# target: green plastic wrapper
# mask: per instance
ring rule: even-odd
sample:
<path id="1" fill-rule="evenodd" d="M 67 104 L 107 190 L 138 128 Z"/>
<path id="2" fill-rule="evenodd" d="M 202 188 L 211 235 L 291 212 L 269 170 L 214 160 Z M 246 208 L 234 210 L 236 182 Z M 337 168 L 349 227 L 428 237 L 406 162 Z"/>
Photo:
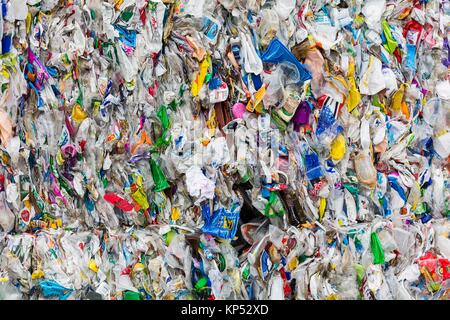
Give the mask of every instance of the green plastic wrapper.
<path id="1" fill-rule="evenodd" d="M 373 263 L 376 264 L 383 264 L 385 263 L 385 259 L 384 252 L 379 239 L 377 233 L 373 232 L 371 234 L 371 247 L 372 253 L 374 257 Z"/>
<path id="2" fill-rule="evenodd" d="M 154 190 L 155 192 L 159 192 L 169 188 L 169 184 L 162 170 L 159 165 L 158 165 L 154 159 L 150 158 L 150 164 L 152 176 L 155 184 Z"/>
<path id="3" fill-rule="evenodd" d="M 124 296 L 124 300 L 143 300 L 143 299 L 140 293 L 135 292 L 131 291 L 125 291 Z"/>
<path id="4" fill-rule="evenodd" d="M 396 41 L 394 39 L 390 30 L 388 22 L 385 19 L 382 23 L 383 32 L 387 42 L 386 43 L 384 46 L 389 53 L 392 54 L 393 54 L 398 45 Z"/>

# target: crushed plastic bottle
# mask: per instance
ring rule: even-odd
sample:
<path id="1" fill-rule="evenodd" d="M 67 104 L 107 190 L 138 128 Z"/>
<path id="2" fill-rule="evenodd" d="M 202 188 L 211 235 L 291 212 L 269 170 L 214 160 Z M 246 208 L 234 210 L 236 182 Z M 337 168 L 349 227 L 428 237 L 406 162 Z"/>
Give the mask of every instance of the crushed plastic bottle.
<path id="1" fill-rule="evenodd" d="M 31 1 L 1 0 L 0 25 L 0 299 L 179 300 L 347 299 L 414 300 L 448 300 L 450 296 L 450 117 L 449 37 L 450 1 L 433 0 L 322 0 L 260 0 Z"/>

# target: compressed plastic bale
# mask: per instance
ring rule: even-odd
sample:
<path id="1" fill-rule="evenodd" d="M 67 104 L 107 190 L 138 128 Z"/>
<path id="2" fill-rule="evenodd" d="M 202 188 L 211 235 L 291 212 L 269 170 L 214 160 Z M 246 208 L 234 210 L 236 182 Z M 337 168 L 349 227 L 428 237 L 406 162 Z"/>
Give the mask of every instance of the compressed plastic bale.
<path id="1" fill-rule="evenodd" d="M 447 3 L 404 1 L 327 1 L 303 3 L 291 0 L 262 1 L 133 1 L 72 3 L 69 10 L 55 1 L 3 1 L 0 19 L 0 299 L 113 299 L 117 300 L 194 299 L 206 300 L 319 299 L 448 299 L 449 263 L 449 123 L 448 38 L 445 24 L 450 19 Z"/>

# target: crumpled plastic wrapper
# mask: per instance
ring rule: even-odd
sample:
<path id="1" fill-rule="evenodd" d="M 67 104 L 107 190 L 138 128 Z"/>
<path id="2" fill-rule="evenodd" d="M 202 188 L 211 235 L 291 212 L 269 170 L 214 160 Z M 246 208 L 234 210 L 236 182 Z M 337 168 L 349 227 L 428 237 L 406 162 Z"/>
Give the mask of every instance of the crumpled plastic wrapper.
<path id="1" fill-rule="evenodd" d="M 82 299 L 148 300 L 161 299 L 276 300 L 291 299 L 446 300 L 450 298 L 450 213 L 449 48 L 450 2 L 438 0 L 316 0 L 125 0 L 37 1 L 1 0 L 0 23 L 0 299 Z"/>

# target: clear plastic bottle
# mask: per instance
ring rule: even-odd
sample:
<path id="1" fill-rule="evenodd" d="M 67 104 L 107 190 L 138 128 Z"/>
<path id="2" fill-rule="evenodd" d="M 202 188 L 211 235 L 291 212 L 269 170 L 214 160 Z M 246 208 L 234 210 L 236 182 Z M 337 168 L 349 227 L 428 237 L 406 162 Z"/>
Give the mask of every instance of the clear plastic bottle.
<path id="1" fill-rule="evenodd" d="M 368 150 L 362 150 L 355 155 L 354 160 L 354 165 L 358 180 L 360 183 L 365 185 L 371 189 L 373 189 L 376 187 L 377 179 L 377 172 L 373 164 L 370 154 Z"/>

